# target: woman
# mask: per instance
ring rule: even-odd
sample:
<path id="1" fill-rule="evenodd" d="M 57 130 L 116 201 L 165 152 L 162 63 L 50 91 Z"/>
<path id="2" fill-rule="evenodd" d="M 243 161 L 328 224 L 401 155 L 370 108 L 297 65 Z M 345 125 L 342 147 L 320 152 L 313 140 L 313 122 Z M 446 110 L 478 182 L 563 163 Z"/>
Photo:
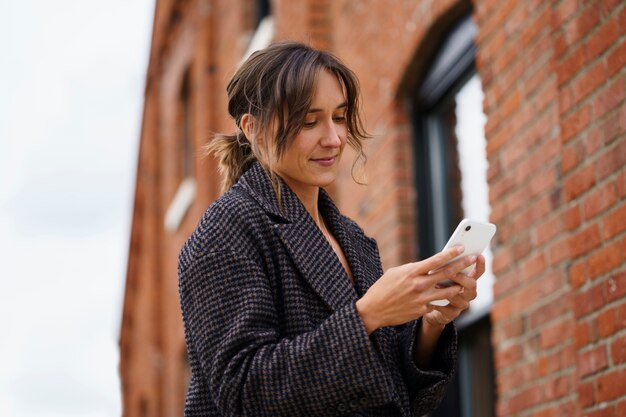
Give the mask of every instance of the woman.
<path id="1" fill-rule="evenodd" d="M 484 271 L 484 258 L 467 257 L 443 266 L 463 250 L 457 247 L 422 261 L 382 271 L 377 245 L 354 222 L 341 215 L 323 188 L 336 179 L 340 159 L 347 142 L 362 158 L 362 141 L 366 136 L 359 117 L 357 80 L 351 71 L 330 54 L 295 43 L 278 43 L 252 55 L 238 70 L 228 86 L 228 109 L 238 128 L 237 134 L 216 136 L 208 147 L 220 160 L 225 180 L 225 194 L 210 206 L 182 250 L 179 261 L 180 296 L 192 376 L 185 408 L 185 416 L 419 416 L 432 410 L 442 398 L 454 366 L 457 336 L 451 322 L 468 304 L 476 295 L 476 280 Z M 436 283 L 450 278 L 460 285 L 439 289 Z M 442 298 L 452 301 L 445 307 L 433 307 L 429 303 Z M 473 272 L 468 276 L 459 272 L 474 263 Z"/>

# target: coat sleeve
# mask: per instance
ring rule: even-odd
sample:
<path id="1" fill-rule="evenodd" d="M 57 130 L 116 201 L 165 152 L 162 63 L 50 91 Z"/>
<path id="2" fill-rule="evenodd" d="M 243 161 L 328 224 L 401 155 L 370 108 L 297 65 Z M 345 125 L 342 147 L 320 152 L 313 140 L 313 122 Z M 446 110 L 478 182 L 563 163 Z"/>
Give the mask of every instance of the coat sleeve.
<path id="1" fill-rule="evenodd" d="M 230 251 L 222 251 L 204 255 L 179 274 L 179 281 L 183 316 L 187 338 L 199 361 L 202 374 L 222 415 L 231 416 L 331 415 L 373 407 L 389 402 L 392 395 L 393 383 L 369 338 L 354 304 L 349 304 L 333 313 L 316 329 L 293 338 L 281 338 L 279 331 L 279 319 L 268 279 L 260 266 L 243 254 Z"/>
<path id="2" fill-rule="evenodd" d="M 431 370 L 426 371 L 418 368 L 414 361 L 414 354 L 417 331 L 421 323 L 421 318 L 400 326 L 396 326 L 392 331 L 390 327 L 388 334 L 393 334 L 396 345 L 397 359 L 393 361 L 399 365 L 404 384 L 407 388 L 407 399 L 413 416 L 422 416 L 434 410 L 442 400 L 453 375 L 456 362 L 457 342 L 456 327 L 451 323 L 445 327 L 441 335 L 433 356 L 433 365 Z M 374 239 L 367 237 L 356 223 L 352 222 L 354 235 L 362 239 L 359 246 L 364 253 L 362 260 L 367 270 L 367 276 L 379 278 L 383 273 L 377 242 Z M 364 294 L 375 280 L 374 278 L 363 290 Z"/>
<path id="3" fill-rule="evenodd" d="M 402 327 L 398 334 L 398 338 L 401 368 L 403 369 L 405 379 L 408 390 L 411 411 L 413 416 L 421 416 L 434 410 L 443 399 L 455 369 L 457 346 L 457 338 L 456 329 L 453 323 L 449 323 L 444 329 L 440 337 L 432 359 L 432 369 L 426 371 L 417 367 L 414 360 L 415 345 L 417 332 L 421 323 L 421 318 Z"/>

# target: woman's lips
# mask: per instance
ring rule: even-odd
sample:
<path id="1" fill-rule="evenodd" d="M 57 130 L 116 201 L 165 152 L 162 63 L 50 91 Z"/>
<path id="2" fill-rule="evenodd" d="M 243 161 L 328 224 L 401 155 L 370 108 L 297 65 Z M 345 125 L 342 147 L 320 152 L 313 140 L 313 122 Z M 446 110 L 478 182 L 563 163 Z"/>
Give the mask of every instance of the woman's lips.
<path id="1" fill-rule="evenodd" d="M 326 167 L 327 166 L 331 166 L 335 163 L 336 159 L 336 157 L 328 157 L 326 158 L 318 158 L 312 159 L 312 161 L 318 164 Z"/>

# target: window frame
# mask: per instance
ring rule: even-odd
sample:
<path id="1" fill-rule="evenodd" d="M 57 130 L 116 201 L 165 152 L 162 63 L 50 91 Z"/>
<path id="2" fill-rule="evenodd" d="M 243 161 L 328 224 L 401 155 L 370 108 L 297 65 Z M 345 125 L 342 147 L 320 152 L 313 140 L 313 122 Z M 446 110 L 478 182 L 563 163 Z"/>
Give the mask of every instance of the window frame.
<path id="1" fill-rule="evenodd" d="M 476 73 L 475 62 L 476 48 L 474 42 L 477 30 L 470 14 L 459 20 L 449 31 L 422 82 L 411 99 L 411 106 L 414 131 L 414 159 L 415 163 L 414 178 L 418 193 L 416 233 L 420 259 L 440 251 L 455 226 L 451 218 L 450 178 L 449 155 L 445 147 L 450 136 L 446 133 L 445 109 L 449 109 L 450 101 Z M 450 385 L 446 399 L 440 408 L 431 414 L 461 417 L 473 416 L 474 399 L 479 398 L 470 383 L 475 358 L 489 358 L 492 369 L 491 385 L 494 391 L 479 396 L 491 396 L 495 414 L 495 369 L 493 365 L 493 346 L 486 352 L 472 350 L 479 338 L 489 338 L 491 325 L 490 318 L 491 304 L 487 304 L 457 318 L 455 324 L 459 330 L 459 369 Z"/>

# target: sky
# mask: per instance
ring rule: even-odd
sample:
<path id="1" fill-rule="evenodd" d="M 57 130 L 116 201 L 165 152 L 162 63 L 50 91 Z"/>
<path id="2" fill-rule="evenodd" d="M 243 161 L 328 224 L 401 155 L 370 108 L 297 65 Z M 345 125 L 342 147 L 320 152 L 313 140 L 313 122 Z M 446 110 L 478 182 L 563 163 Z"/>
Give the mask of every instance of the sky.
<path id="1" fill-rule="evenodd" d="M 122 413 L 118 369 L 118 345 L 145 81 L 155 0 L 0 0 L 0 416 L 15 417 L 91 417 L 118 416 Z"/>

